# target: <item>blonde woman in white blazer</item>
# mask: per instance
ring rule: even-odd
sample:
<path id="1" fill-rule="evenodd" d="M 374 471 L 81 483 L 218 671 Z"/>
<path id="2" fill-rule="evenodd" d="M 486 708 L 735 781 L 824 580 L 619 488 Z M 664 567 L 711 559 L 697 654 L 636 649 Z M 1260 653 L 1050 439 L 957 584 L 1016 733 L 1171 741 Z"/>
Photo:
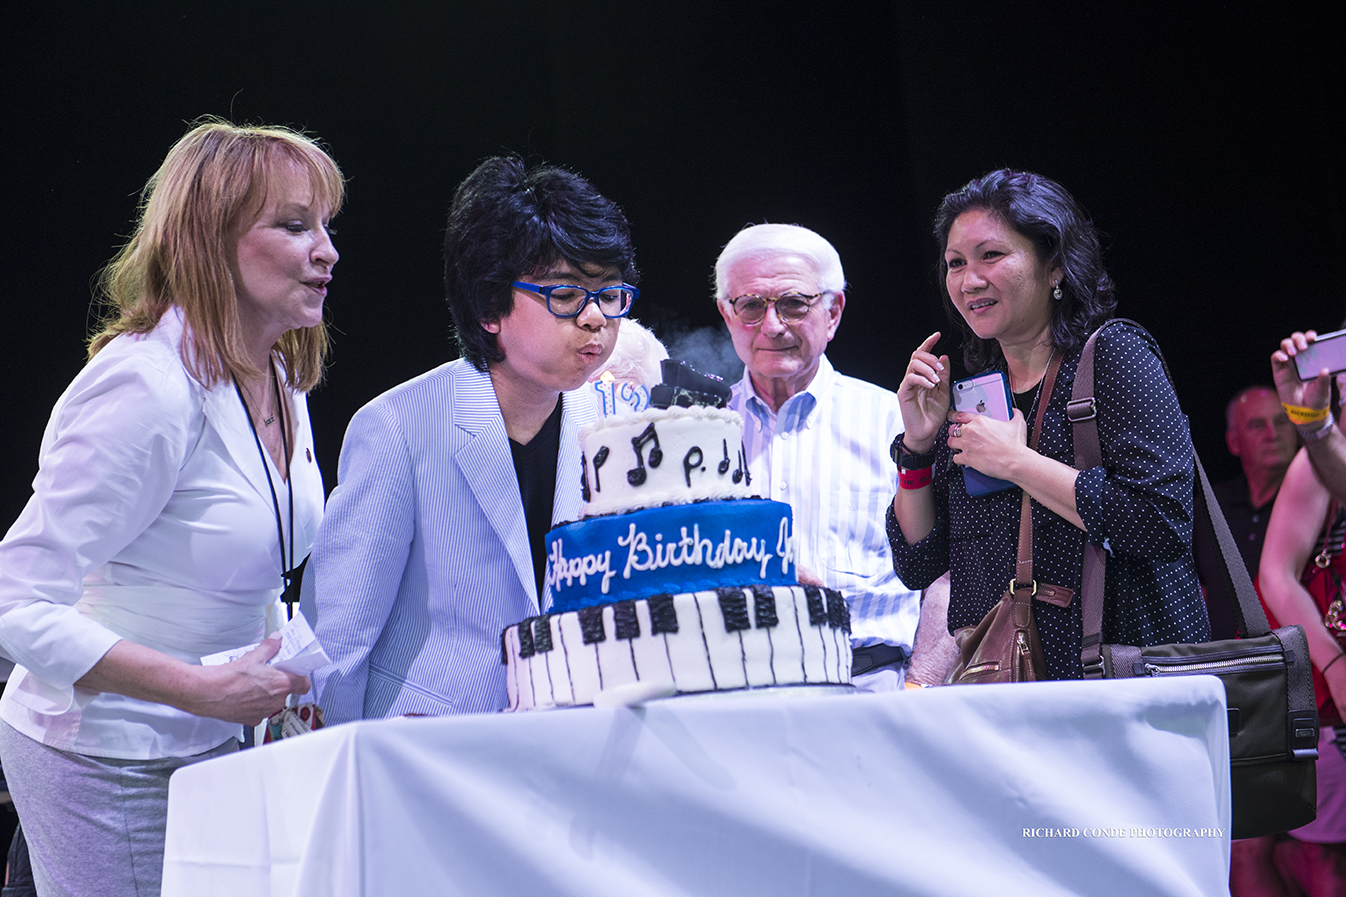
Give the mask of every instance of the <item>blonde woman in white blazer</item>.
<path id="1" fill-rule="evenodd" d="M 0 705 L 0 752 L 27 839 L 39 894 L 159 893 L 169 775 L 185 763 L 237 749 L 242 724 L 256 724 L 308 687 L 307 680 L 266 666 L 279 644 L 271 640 L 235 663 L 203 668 L 200 657 L 262 640 L 277 622 L 276 603 L 289 572 L 305 556 L 321 519 L 323 496 L 303 394 L 320 378 L 326 345 L 321 308 L 337 257 L 328 229 L 345 191 L 334 161 L 309 139 L 284 129 L 244 128 L 208 120 L 179 140 L 148 185 L 136 233 L 104 272 L 102 286 L 115 310 L 91 342 L 89 362 L 59 399 L 44 435 L 33 497 L 0 545 L 0 651 L 17 664 Z"/>

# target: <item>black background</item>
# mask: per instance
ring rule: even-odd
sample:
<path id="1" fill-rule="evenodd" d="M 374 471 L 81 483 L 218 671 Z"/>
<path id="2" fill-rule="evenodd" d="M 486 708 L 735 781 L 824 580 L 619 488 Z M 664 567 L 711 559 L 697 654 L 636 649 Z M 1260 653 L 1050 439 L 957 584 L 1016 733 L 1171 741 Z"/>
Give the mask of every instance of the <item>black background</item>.
<path id="1" fill-rule="evenodd" d="M 337 341 L 328 380 L 311 399 L 318 451 L 330 489 L 345 423 L 364 401 L 454 355 L 439 282 L 443 216 L 453 188 L 483 157 L 508 150 L 572 167 L 623 206 L 632 224 L 644 290 L 635 313 L 678 351 L 688 338 L 726 350 L 708 284 L 716 252 L 745 222 L 792 221 L 817 229 L 839 249 L 850 285 L 845 317 L 828 355 L 840 370 L 895 389 L 909 352 L 944 321 L 936 290 L 930 216 L 942 195 L 987 170 L 1009 164 L 1059 179 L 1095 216 L 1121 296 L 1119 312 L 1147 324 L 1165 347 L 1201 453 L 1216 477 L 1236 471 L 1223 446 L 1223 403 L 1241 386 L 1269 379 L 1267 355 L 1294 328 L 1336 329 L 1346 309 L 1340 265 L 1342 182 L 1340 140 L 1343 5 L 1319 5 L 1312 18 L 1285 4 L 1016 4 L 633 2 L 495 0 L 415 4 L 7 4 L 0 14 L 0 67 L 5 139 L 0 143 L 4 420 L 0 522 L 10 523 L 27 498 L 48 411 L 81 364 L 92 318 L 90 280 L 132 228 L 137 192 L 193 118 L 204 114 L 305 128 L 323 139 L 349 178 L 349 202 L 337 222 L 341 259 L 327 304 Z"/>

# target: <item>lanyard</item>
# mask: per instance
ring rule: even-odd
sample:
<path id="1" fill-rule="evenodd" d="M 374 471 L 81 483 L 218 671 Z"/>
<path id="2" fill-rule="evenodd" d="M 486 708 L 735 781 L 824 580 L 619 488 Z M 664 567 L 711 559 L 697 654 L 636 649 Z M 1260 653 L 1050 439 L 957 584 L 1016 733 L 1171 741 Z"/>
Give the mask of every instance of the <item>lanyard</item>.
<path id="1" fill-rule="evenodd" d="M 292 476 L 286 478 L 290 532 L 289 563 L 286 568 L 286 547 L 278 499 L 265 452 L 245 397 L 236 379 L 234 384 L 252 431 L 267 480 L 274 511 L 281 562 L 284 569 L 283 574 L 284 590 L 281 597 L 293 614 L 293 604 L 299 597 L 293 588 L 294 562 L 294 518 Z M 277 413 L 280 417 L 283 455 L 288 464 L 289 459 L 288 422 L 281 406 L 281 398 L 275 366 L 271 364 L 273 388 L 277 403 Z"/>

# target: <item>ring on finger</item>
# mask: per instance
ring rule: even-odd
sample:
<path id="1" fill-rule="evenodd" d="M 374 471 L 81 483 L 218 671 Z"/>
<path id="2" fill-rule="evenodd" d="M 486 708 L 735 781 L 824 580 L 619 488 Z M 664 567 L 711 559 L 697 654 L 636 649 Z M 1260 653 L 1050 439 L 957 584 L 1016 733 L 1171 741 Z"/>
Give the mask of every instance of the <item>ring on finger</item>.
<path id="1" fill-rule="evenodd" d="M 961 437 L 961 423 L 954 423 L 951 429 L 951 435 L 955 437 Z"/>

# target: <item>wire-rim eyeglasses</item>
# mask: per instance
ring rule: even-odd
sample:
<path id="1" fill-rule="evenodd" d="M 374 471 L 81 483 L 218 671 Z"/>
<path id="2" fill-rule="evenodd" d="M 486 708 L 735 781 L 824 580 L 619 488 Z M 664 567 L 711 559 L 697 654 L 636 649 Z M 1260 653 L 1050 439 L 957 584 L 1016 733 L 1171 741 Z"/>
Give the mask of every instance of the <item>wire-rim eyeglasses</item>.
<path id="1" fill-rule="evenodd" d="M 774 306 L 777 314 L 781 321 L 789 323 L 796 323 L 805 319 L 821 297 L 828 295 L 829 291 L 824 291 L 811 295 L 787 294 L 769 299 L 752 293 L 737 297 L 729 302 L 736 316 L 746 325 L 757 325 L 765 318 L 768 308 Z"/>

